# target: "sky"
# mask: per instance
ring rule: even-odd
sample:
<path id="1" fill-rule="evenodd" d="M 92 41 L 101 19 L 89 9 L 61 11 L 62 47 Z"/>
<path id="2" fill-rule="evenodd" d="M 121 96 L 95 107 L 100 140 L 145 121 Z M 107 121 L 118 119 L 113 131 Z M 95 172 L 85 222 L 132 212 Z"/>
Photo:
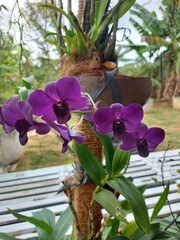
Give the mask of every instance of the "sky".
<path id="1" fill-rule="evenodd" d="M 129 20 L 130 16 L 130 14 L 128 11 L 119 21 L 119 27 L 129 28 L 131 30 L 130 39 L 136 44 L 142 44 L 141 41 L 140 35 L 132 25 Z M 156 11 L 157 15 L 161 18 L 159 9 L 161 2 L 161 0 L 136 0 L 136 3 L 140 4 L 147 8 L 150 11 Z M 3 4 L 9 8 L 10 12 L 5 14 L 7 14 L 6 21 L 4 22 L 1 21 L 1 25 L 0 27 L 8 28 L 8 21 L 13 5 L 14 7 L 15 0 L 0 0 L 0 4 Z M 76 12 L 78 7 L 78 1 L 72 1 L 73 7 L 73 11 Z M 117 39 L 120 40 L 122 39 L 122 35 L 123 33 L 124 32 L 120 31 L 117 36 Z M 135 58 L 135 53 L 132 52 L 127 55 L 127 57 L 134 58 Z M 22 5 L 23 5 L 24 0 L 19 0 L 20 7 Z M 63 5 L 66 6 L 67 4 L 67 0 L 63 0 Z M 16 37 L 17 41 L 18 41 L 19 36 L 17 32 L 15 33 Z M 127 41 L 123 41 L 122 44 L 126 45 L 127 43 Z M 28 1 L 35 2 L 33 1 L 38 2 L 38 0 L 30 0 Z M 115 2 L 118 0 L 112 0 Z M 33 43 L 31 42 L 30 44 L 32 45 Z"/>

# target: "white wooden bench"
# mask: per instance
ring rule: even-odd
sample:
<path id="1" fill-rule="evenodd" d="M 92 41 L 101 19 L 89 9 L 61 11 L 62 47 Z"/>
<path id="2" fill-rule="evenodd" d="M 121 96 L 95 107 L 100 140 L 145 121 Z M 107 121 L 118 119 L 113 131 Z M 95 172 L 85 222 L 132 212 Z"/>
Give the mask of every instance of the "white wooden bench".
<path id="1" fill-rule="evenodd" d="M 68 175 L 70 175 L 73 169 L 71 165 L 65 165 L 63 166 L 59 166 L 18 172 L 1 174 L 0 177 L 0 231 L 23 239 L 35 235 L 35 230 L 33 225 L 24 222 L 20 222 L 8 212 L 8 208 L 15 210 L 28 216 L 32 216 L 32 211 L 37 211 L 43 208 L 48 208 L 55 212 L 56 216 L 58 216 L 65 210 L 68 205 L 67 202 L 67 198 L 63 193 L 57 194 L 58 191 L 62 185 L 61 181 Z M 167 151 L 165 158 L 164 157 L 164 152 L 152 152 L 149 157 L 145 159 L 140 157 L 137 155 L 132 155 L 129 169 L 125 176 L 132 177 L 135 185 L 140 186 L 145 184 L 148 186 L 144 194 L 146 198 L 146 203 L 151 214 L 155 205 L 160 195 L 163 191 L 161 171 L 163 167 L 163 182 L 171 181 L 168 199 L 171 205 L 171 210 L 175 213 L 180 213 L 180 195 L 177 191 L 178 187 L 177 186 L 180 182 L 180 174 L 178 171 L 180 168 L 180 149 Z M 170 214 L 170 209 L 168 205 L 165 205 L 159 214 L 160 218 Z M 162 161 L 164 161 L 163 166 Z"/>

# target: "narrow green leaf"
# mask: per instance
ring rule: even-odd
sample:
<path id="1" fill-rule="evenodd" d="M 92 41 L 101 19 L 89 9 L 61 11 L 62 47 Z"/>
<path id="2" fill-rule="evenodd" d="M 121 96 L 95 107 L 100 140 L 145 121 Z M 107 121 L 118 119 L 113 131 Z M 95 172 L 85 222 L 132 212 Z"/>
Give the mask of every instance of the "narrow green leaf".
<path id="1" fill-rule="evenodd" d="M 18 213 L 13 210 L 9 209 L 8 209 L 12 215 L 13 214 L 17 219 L 24 221 L 26 221 L 33 224 L 34 225 L 44 230 L 48 233 L 51 234 L 53 230 L 51 226 L 48 224 L 42 221 L 35 218 L 26 216 Z"/>
<path id="2" fill-rule="evenodd" d="M 121 208 L 120 203 L 117 199 L 113 193 L 108 190 L 104 189 L 101 189 L 100 191 L 93 193 L 93 196 L 96 201 L 105 209 L 108 213 L 116 218 L 121 221 L 127 223 L 127 221 L 123 215 L 123 212 Z"/>
<path id="3" fill-rule="evenodd" d="M 151 240 L 179 240 L 180 239 L 179 236 L 179 232 L 178 235 L 175 237 L 173 237 L 170 233 L 166 232 L 161 232 L 160 234 L 156 234 L 158 235 L 156 236 Z"/>
<path id="4" fill-rule="evenodd" d="M 156 218 L 158 214 L 165 204 L 167 199 L 167 197 L 169 193 L 169 189 L 170 183 L 168 183 L 165 189 L 161 195 L 157 203 L 154 208 L 151 218 L 151 221 Z"/>
<path id="5" fill-rule="evenodd" d="M 21 240 L 23 239 L 16 238 L 8 235 L 4 233 L 0 233 L 0 239 L 3 240 Z"/>
<path id="6" fill-rule="evenodd" d="M 101 141 L 104 147 L 104 152 L 106 164 L 106 168 L 109 175 L 110 174 L 112 173 L 112 165 L 114 153 L 115 151 L 114 147 L 112 143 L 112 141 L 109 136 L 104 134 L 100 134 L 96 132 L 97 135 Z"/>
<path id="7" fill-rule="evenodd" d="M 70 208 L 68 207 L 61 215 L 58 220 L 55 226 L 53 233 L 54 240 L 63 240 L 64 238 L 64 236 L 70 227 L 72 226 L 73 222 L 73 216 Z"/>
<path id="8" fill-rule="evenodd" d="M 148 232 L 149 226 L 149 220 L 147 208 L 142 194 L 140 192 L 134 185 L 131 181 L 126 178 L 122 176 L 108 181 L 107 184 L 119 193 L 123 195 L 125 198 L 131 205 L 134 216 L 135 219 L 138 225 L 143 231 Z"/>
<path id="9" fill-rule="evenodd" d="M 122 150 L 118 147 L 117 147 L 113 158 L 112 169 L 112 173 L 115 174 L 119 174 L 122 169 L 129 164 L 130 156 L 130 152 L 128 151 L 124 151 Z"/>
<path id="10" fill-rule="evenodd" d="M 73 147 L 82 166 L 92 180 L 94 182 L 98 185 L 101 185 L 102 181 L 105 177 L 104 169 L 102 165 L 95 155 L 92 152 L 85 144 L 79 144 L 75 141 L 73 141 Z"/>
<path id="11" fill-rule="evenodd" d="M 51 4 L 40 4 L 39 7 L 43 7 L 47 8 L 56 12 L 58 12 L 65 16 L 73 27 L 74 29 L 78 30 L 70 14 L 66 13 L 63 9 L 57 7 Z"/>
<path id="12" fill-rule="evenodd" d="M 97 28 L 98 28 L 102 21 L 105 14 L 105 10 L 107 9 L 107 6 L 109 2 L 109 0 L 98 0 L 100 1 L 96 1 L 96 10 L 95 15 L 96 13 L 95 20 L 96 22 L 95 23 Z"/>
<path id="13" fill-rule="evenodd" d="M 119 8 L 118 11 L 112 11 L 112 16 L 113 16 L 111 21 L 110 22 L 110 23 L 114 23 L 114 20 L 115 22 L 117 18 L 119 19 L 132 7 L 136 0 L 124 0 L 126 1 L 122 1 L 122 3 Z"/>
<path id="14" fill-rule="evenodd" d="M 111 237 L 107 239 L 109 240 L 130 240 L 130 239 L 124 236 L 114 236 L 116 237 Z"/>
<path id="15" fill-rule="evenodd" d="M 150 225 L 149 232 L 147 233 L 145 233 L 138 228 L 133 235 L 131 239 L 134 240 L 150 240 L 154 239 L 155 236 L 159 233 L 160 227 L 160 223 L 153 223 L 151 224 Z"/>
<path id="16" fill-rule="evenodd" d="M 97 29 L 97 28 L 93 29 L 94 25 L 89 32 L 88 36 L 92 41 L 94 43 L 96 42 L 99 36 L 99 33 L 103 31 L 110 23 L 113 23 L 117 21 L 117 19 L 120 19 L 131 7 L 134 4 L 135 0 L 119 0 L 114 6 L 106 17 L 100 25 L 98 26 L 98 34 L 93 34 L 94 30 Z"/>
<path id="17" fill-rule="evenodd" d="M 35 212 L 33 212 L 33 217 L 44 222 L 45 223 L 46 223 L 54 229 L 55 223 L 55 216 L 54 212 L 50 211 L 52 210 L 46 209 L 42 209 L 42 210 Z M 39 240 L 54 240 L 53 236 L 51 236 L 53 235 L 48 233 L 43 229 L 41 228 L 36 226 L 36 230 L 38 234 Z"/>

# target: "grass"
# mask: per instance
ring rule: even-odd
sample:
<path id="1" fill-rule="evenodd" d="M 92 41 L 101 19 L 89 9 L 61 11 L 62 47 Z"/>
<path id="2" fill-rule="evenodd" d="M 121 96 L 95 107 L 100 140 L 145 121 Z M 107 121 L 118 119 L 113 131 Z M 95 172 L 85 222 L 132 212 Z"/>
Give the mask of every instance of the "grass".
<path id="1" fill-rule="evenodd" d="M 28 143 L 25 147 L 25 153 L 18 163 L 16 170 L 17 171 L 31 169 L 33 169 L 50 166 L 55 166 L 65 164 L 72 162 L 74 157 L 72 153 L 68 152 L 64 154 L 61 153 L 61 143 L 58 137 L 52 131 L 50 134 L 42 136 L 34 134 L 30 134 Z M 164 103 L 160 103 L 156 102 L 153 108 L 150 112 L 145 114 L 143 122 L 147 124 L 149 127 L 156 126 L 163 128 L 166 132 L 166 136 L 164 141 L 157 149 L 157 151 L 166 150 L 168 144 L 171 142 L 170 149 L 175 149 L 180 148 L 180 112 L 176 110 L 172 109 L 170 105 Z"/>

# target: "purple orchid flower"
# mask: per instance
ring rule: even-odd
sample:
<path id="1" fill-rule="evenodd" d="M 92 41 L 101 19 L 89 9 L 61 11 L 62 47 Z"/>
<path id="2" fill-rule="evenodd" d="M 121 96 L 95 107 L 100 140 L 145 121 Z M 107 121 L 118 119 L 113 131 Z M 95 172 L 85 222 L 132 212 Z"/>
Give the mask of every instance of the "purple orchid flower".
<path id="1" fill-rule="evenodd" d="M 128 131 L 122 141 L 124 143 L 120 145 L 120 148 L 123 150 L 133 150 L 137 149 L 139 155 L 143 157 L 147 157 L 149 155 L 149 151 L 154 149 L 163 141 L 165 137 L 165 133 L 163 129 L 156 127 L 149 128 L 144 124 L 142 123 L 136 130 L 135 132 L 129 132 Z"/>
<path id="2" fill-rule="evenodd" d="M 108 107 L 103 107 L 97 110 L 94 114 L 94 120 L 95 126 L 98 132 L 102 134 L 106 134 L 113 133 L 115 140 L 122 140 L 126 133 L 126 131 L 131 131 L 137 128 L 140 124 L 143 117 L 143 109 L 141 105 L 137 104 L 131 104 L 127 107 L 123 107 L 123 105 L 119 103 L 115 103 Z"/>
<path id="3" fill-rule="evenodd" d="M 19 140 L 22 145 L 24 145 L 28 142 L 27 132 L 35 129 L 38 134 L 46 134 L 50 131 L 50 127 L 47 124 L 38 122 L 34 120 L 33 121 L 32 112 L 32 108 L 30 104 L 25 101 L 18 101 L 18 96 L 15 96 L 10 99 L 6 101 L 3 105 L 0 110 L 0 122 L 3 126 L 4 129 L 6 133 L 9 133 L 16 129 L 19 133 Z"/>
<path id="4" fill-rule="evenodd" d="M 28 101 L 32 107 L 33 114 L 37 116 L 42 116 L 42 119 L 49 123 L 50 122 L 54 122 L 57 118 L 57 122 L 61 124 L 66 123 L 71 117 L 71 111 L 80 110 L 87 106 L 89 103 L 89 99 L 86 97 L 82 97 L 81 94 L 81 87 L 77 78 L 69 77 L 65 77 L 60 79 L 56 82 L 51 82 L 46 85 L 45 90 L 45 91 L 41 90 L 37 90 L 32 93 L 31 94 L 28 99 Z"/>
<path id="5" fill-rule="evenodd" d="M 59 133 L 63 141 L 62 149 L 62 153 L 65 153 L 67 150 L 69 141 L 75 140 L 79 143 L 81 144 L 84 143 L 85 139 L 85 138 L 80 131 L 74 130 L 71 129 L 66 126 L 61 124 L 57 124 L 53 122 L 54 123 L 50 123 L 50 125 L 53 129 Z"/>

